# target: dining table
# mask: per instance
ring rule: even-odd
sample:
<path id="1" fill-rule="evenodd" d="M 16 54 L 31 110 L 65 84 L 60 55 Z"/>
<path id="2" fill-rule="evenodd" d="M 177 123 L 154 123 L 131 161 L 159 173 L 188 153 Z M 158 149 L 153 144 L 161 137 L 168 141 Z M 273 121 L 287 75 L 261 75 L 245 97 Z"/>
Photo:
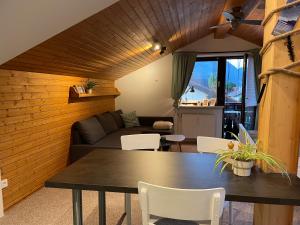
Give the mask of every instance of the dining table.
<path id="1" fill-rule="evenodd" d="M 193 153 L 171 152 L 149 151 L 126 151 L 107 149 L 96 149 L 84 157 L 69 166 L 45 182 L 45 186 L 51 188 L 72 189 L 73 213 L 73 225 L 83 225 L 82 210 L 82 190 L 98 191 L 99 211 L 99 225 L 106 225 L 106 205 L 105 192 L 113 192 L 138 194 L 138 181 L 147 182 L 153 184 L 168 187 L 186 189 L 202 189 L 222 187 L 226 190 L 225 200 L 230 201 L 281 205 L 300 205 L 300 180 L 296 175 L 290 174 L 290 180 L 278 173 L 265 173 L 256 168 L 253 169 L 250 177 L 242 177 L 234 175 L 230 167 L 220 173 L 221 165 L 215 168 L 216 155 L 208 153 Z"/>

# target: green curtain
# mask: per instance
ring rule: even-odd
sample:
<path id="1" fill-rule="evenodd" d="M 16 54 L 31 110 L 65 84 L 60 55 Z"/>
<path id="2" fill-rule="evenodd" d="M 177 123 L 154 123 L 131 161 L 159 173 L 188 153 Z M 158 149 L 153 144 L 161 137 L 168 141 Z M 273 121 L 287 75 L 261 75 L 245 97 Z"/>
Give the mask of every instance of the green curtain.
<path id="1" fill-rule="evenodd" d="M 173 55 L 172 76 L 172 97 L 174 100 L 174 106 L 177 108 L 181 97 L 186 89 L 188 85 L 193 71 L 197 56 L 197 53 L 191 53 L 193 52 L 189 53 L 176 53 Z"/>
<path id="2" fill-rule="evenodd" d="M 260 88 L 260 79 L 259 81 L 258 76 L 261 72 L 262 66 L 262 59 L 259 53 L 260 51 L 260 49 L 253 49 L 249 51 L 251 54 L 253 58 L 254 64 L 255 79 L 256 83 L 256 95 L 258 99 Z M 258 128 L 258 105 L 256 111 L 255 129 L 256 131 Z"/>

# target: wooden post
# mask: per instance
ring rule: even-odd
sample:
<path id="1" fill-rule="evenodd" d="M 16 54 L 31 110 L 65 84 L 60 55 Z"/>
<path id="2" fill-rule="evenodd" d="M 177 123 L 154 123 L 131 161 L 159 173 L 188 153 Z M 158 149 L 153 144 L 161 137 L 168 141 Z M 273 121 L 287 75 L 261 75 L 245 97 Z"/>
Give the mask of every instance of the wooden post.
<path id="1" fill-rule="evenodd" d="M 283 74 L 278 74 L 270 77 L 264 96 L 260 104 L 259 113 L 259 118 L 258 139 L 262 145 L 263 151 L 271 154 L 285 163 L 289 172 L 296 173 L 297 169 L 300 131 L 300 79 Z M 254 211 L 254 225 L 291 225 L 293 217 L 293 206 L 287 206 L 255 204 Z M 263 57 L 262 71 L 264 72 L 273 67 L 281 67 L 291 63 L 285 44 L 285 39 L 275 43 L 267 50 Z M 279 14 L 275 14 L 265 27 L 264 32 L 264 44 L 273 37 L 271 33 L 277 22 Z M 286 0 L 266 0 L 266 15 L 274 9 L 286 4 Z M 299 36 L 293 36 L 296 57 L 296 61 L 300 59 L 300 40 Z M 265 165 L 261 167 L 266 171 L 267 169 Z M 295 71 L 300 71 L 300 68 L 294 68 Z M 300 27 L 299 21 L 296 27 Z"/>

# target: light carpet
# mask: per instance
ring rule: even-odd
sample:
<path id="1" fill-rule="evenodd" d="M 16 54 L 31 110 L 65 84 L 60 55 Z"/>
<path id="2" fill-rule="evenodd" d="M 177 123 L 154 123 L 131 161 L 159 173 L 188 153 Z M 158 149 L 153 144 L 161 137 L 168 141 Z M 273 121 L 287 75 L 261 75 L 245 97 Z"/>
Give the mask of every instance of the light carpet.
<path id="1" fill-rule="evenodd" d="M 4 217 L 0 219 L 0 224 L 3 225 L 72 225 L 72 203 L 71 199 L 72 195 L 70 190 L 43 188 L 7 210 Z M 83 213 L 84 225 L 94 225 L 99 224 L 98 211 L 98 197 L 97 192 L 87 191 L 83 191 Z M 122 214 L 124 209 L 124 194 L 118 193 L 107 193 L 106 197 L 107 211 L 107 225 L 115 225 Z M 233 203 L 235 224 L 252 225 L 252 211 L 253 205 L 245 203 Z M 137 195 L 132 195 L 132 225 L 141 225 L 141 214 L 138 202 Z M 228 225 L 228 209 L 225 208 L 222 225 Z M 127 224 L 125 220 L 123 224 Z"/>
<path id="2" fill-rule="evenodd" d="M 0 218 L 0 224 L 3 225 L 72 225 L 72 203 L 71 199 L 72 195 L 70 190 L 43 188 L 7 210 L 4 217 Z M 87 191 L 83 191 L 83 213 L 84 225 L 99 225 L 98 210 L 98 197 L 97 192 Z M 107 225 L 115 225 L 124 211 L 124 194 L 118 193 L 107 193 L 106 198 L 107 196 Z M 252 225 L 253 209 L 253 204 L 233 202 L 234 225 Z M 132 195 L 132 225 L 141 225 L 141 214 L 138 203 L 137 195 Z M 295 207 L 294 225 L 300 225 L 300 207 Z M 228 225 L 228 209 L 225 208 L 222 221 L 222 225 Z M 127 224 L 125 220 L 123 224 Z"/>

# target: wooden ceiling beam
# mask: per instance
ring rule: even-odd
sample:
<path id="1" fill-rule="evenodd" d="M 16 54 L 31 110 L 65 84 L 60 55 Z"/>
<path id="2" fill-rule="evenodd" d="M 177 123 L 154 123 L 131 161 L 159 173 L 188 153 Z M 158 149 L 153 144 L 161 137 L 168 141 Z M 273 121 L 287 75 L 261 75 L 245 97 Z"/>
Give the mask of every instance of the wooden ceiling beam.
<path id="1" fill-rule="evenodd" d="M 244 15 L 244 16 L 247 20 L 247 18 L 251 18 L 251 17 L 257 8 L 263 6 L 264 6 L 264 0 L 248 0 L 244 5 L 242 11 L 243 9 Z M 264 10 L 263 8 L 265 7 L 263 7 L 262 10 Z"/>
<path id="2" fill-rule="evenodd" d="M 234 30 L 228 32 L 233 35 L 243 39 L 261 46 L 263 42 L 263 26 L 256 26 L 252 25 L 241 24 Z M 248 0 L 243 7 L 243 11 L 245 16 L 245 19 L 250 19 L 263 20 L 264 16 L 265 0 Z M 248 34 L 251 33 L 251 35 Z"/>

